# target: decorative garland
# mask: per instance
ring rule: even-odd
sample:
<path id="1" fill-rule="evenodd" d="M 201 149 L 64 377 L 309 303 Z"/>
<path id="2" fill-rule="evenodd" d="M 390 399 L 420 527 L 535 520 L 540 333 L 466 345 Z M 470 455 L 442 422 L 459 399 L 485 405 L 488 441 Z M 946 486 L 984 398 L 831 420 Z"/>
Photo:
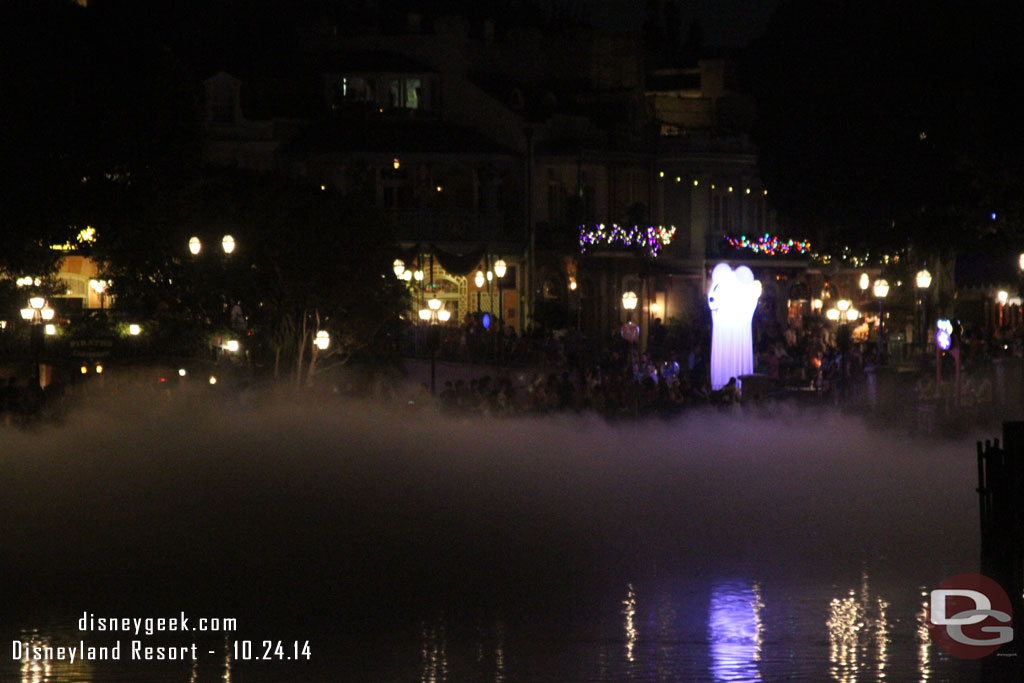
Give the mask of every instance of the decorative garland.
<path id="1" fill-rule="evenodd" d="M 644 228 L 633 226 L 628 228 L 616 225 L 606 227 L 603 223 L 590 227 L 580 225 L 579 232 L 580 253 L 585 253 L 589 247 L 600 245 L 613 245 L 631 247 L 643 247 L 649 250 L 651 256 L 656 257 L 663 246 L 669 245 L 676 232 L 676 227 L 650 226 Z"/>
<path id="2" fill-rule="evenodd" d="M 723 235 L 730 245 L 738 249 L 748 249 L 756 254 L 761 253 L 772 256 L 789 254 L 791 253 L 806 254 L 810 253 L 810 242 L 806 240 L 781 239 L 777 236 L 772 236 L 766 233 L 753 242 L 744 234 L 738 238 L 727 235 Z"/>

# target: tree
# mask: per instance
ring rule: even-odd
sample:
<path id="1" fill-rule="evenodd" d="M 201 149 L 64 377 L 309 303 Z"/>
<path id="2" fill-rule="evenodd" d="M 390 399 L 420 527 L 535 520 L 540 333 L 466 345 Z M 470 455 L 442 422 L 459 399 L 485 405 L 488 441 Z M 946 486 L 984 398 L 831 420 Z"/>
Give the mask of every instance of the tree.
<path id="1" fill-rule="evenodd" d="M 135 217 L 97 248 L 108 265 L 119 307 L 168 321 L 185 321 L 209 331 L 226 331 L 232 326 L 231 311 L 237 303 L 248 320 L 249 348 L 261 364 L 272 365 L 275 377 L 290 363 L 296 384 L 313 375 L 316 363 L 329 357 L 336 363 L 345 363 L 362 350 L 374 348 L 397 321 L 406 304 L 407 289 L 393 277 L 394 232 L 373 206 L 299 180 L 274 175 L 209 169 L 199 181 L 174 189 L 162 188 L 162 202 L 142 192 L 132 204 Z M 329 332 L 333 343 L 327 354 L 312 353 L 312 341 L 319 328 Z M 222 253 L 219 242 L 224 234 L 232 235 L 238 247 L 230 256 Z M 194 258 L 187 247 L 190 236 L 199 236 L 204 247 Z"/>

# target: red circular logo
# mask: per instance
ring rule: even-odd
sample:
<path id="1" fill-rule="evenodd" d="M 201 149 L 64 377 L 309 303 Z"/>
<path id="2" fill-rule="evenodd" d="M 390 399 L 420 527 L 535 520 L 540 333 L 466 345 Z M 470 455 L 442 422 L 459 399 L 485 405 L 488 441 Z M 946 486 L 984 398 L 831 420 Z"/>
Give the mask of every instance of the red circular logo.
<path id="1" fill-rule="evenodd" d="M 954 576 L 944 582 L 930 594 L 929 615 L 929 631 L 934 642 L 946 652 L 958 658 L 975 659 L 990 655 L 1005 643 L 1012 641 L 1012 609 L 1009 597 L 1000 585 L 990 578 L 979 574 L 968 573 Z"/>

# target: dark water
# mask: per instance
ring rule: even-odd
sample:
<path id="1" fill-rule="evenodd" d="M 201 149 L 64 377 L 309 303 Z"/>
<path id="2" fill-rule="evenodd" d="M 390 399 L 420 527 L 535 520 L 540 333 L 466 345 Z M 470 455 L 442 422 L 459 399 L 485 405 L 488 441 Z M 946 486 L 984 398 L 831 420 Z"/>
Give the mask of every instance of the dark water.
<path id="1" fill-rule="evenodd" d="M 525 420 L 446 419 L 427 413 L 380 410 L 363 404 L 173 405 L 132 400 L 85 409 L 61 428 L 0 433 L 0 579 L 4 607 L 0 621 L 0 681 L 566 681 L 985 680 L 978 665 L 951 659 L 931 645 L 920 621 L 926 593 L 949 576 L 978 569 L 974 442 L 912 441 L 896 434 L 873 432 L 853 418 L 792 413 L 767 418 L 693 414 L 678 422 L 612 426 L 586 417 Z M 192 628 L 200 617 L 235 618 L 237 629 L 148 635 L 77 628 L 83 612 L 106 618 L 176 617 L 184 611 Z M 121 660 L 80 663 L 17 661 L 12 641 L 38 646 L 121 646 Z M 132 662 L 130 642 L 166 648 L 196 644 L 198 661 Z"/>

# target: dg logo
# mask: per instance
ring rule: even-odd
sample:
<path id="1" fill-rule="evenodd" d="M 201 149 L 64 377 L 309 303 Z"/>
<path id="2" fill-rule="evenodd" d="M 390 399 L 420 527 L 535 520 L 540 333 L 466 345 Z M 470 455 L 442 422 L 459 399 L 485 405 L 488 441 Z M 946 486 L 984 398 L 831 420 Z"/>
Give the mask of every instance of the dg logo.
<path id="1" fill-rule="evenodd" d="M 933 641 L 946 652 L 959 658 L 974 659 L 987 656 L 998 650 L 1000 646 L 1013 640 L 1012 609 L 1009 597 L 999 584 L 987 577 L 979 574 L 961 574 L 948 579 L 930 593 L 929 630 Z"/>

